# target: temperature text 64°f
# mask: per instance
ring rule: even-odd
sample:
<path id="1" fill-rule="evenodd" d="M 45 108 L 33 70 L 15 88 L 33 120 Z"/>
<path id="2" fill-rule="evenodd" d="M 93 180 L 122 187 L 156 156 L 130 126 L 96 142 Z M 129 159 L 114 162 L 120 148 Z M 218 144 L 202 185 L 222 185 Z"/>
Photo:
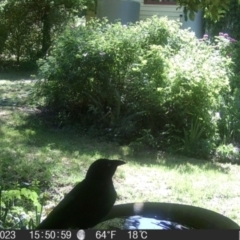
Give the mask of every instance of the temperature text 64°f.
<path id="1" fill-rule="evenodd" d="M 106 238 L 114 239 L 115 235 L 116 237 L 116 231 L 114 230 L 110 230 L 112 231 L 96 231 L 96 239 L 108 239 Z"/>

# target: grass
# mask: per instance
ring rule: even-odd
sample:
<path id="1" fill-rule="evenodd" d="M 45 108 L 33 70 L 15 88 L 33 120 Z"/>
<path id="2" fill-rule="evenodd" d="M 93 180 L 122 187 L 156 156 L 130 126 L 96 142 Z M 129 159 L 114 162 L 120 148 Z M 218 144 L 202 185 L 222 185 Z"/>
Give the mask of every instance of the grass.
<path id="1" fill-rule="evenodd" d="M 148 201 L 166 202 L 188 204 L 205 208 L 216 211 L 230 218 L 240 224 L 240 190 L 239 186 L 240 180 L 240 166 L 231 164 L 223 164 L 179 156 L 169 155 L 161 152 L 145 150 L 134 154 L 131 148 L 127 146 L 120 146 L 114 143 L 93 139 L 81 132 L 73 129 L 61 129 L 44 125 L 38 115 L 33 102 L 29 100 L 34 82 L 28 76 L 6 75 L 0 75 L 0 165 L 1 185 L 6 189 L 10 189 L 17 183 L 32 183 L 37 181 L 41 190 L 46 196 L 45 211 L 52 208 L 75 184 L 83 179 L 90 163 L 99 157 L 117 158 L 125 160 L 127 164 L 119 167 L 114 178 L 115 187 L 118 193 L 118 198 L 116 204 L 133 202 Z"/>

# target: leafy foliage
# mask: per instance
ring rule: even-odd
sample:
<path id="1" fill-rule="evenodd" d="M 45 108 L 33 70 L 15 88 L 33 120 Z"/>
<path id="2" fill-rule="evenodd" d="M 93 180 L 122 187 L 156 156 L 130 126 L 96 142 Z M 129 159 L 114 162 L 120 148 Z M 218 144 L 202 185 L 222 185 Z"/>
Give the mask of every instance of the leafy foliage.
<path id="1" fill-rule="evenodd" d="M 213 36 L 218 35 L 219 32 L 223 32 L 227 33 L 232 37 L 239 40 L 240 38 L 240 5 L 238 0 L 230 0 L 229 7 L 229 8 L 226 12 L 226 13 L 218 22 L 214 22 L 213 20 L 208 18 L 208 19 L 205 20 L 207 31 Z"/>
<path id="2" fill-rule="evenodd" d="M 0 187 L 0 218 L 1 224 L 0 228 L 3 229 L 13 228 L 14 229 L 34 229 L 34 226 L 40 222 L 40 219 L 42 208 L 39 202 L 39 197 L 36 191 L 30 189 L 24 188 L 19 188 L 8 190 L 2 190 Z M 33 221 L 34 216 L 31 216 L 31 212 L 33 209 L 36 212 L 35 219 L 36 222 Z"/>
<path id="3" fill-rule="evenodd" d="M 220 101 L 220 105 L 219 112 L 217 112 L 215 118 L 217 121 L 219 135 L 221 144 L 225 145 L 230 143 L 235 145 L 239 143 L 240 137 L 240 130 L 239 132 L 240 123 L 239 118 L 240 120 L 240 113 L 239 102 L 240 104 L 239 95 L 239 67 L 240 47 L 239 42 L 232 38 L 226 33 L 219 32 L 219 36 L 215 37 L 215 41 L 216 43 L 215 47 L 223 57 L 224 56 L 228 57 L 230 74 L 229 83 L 230 91 L 229 93 L 225 93 L 219 96 Z M 208 44 L 212 44 L 207 35 L 204 35 L 203 41 L 207 42 Z"/>
<path id="4" fill-rule="evenodd" d="M 179 151 L 191 147 L 194 154 L 194 141 L 198 141 L 199 157 L 202 149 L 204 157 L 208 156 L 220 141 L 219 120 L 216 116 L 220 111 L 230 95 L 231 90 L 229 85 L 232 74 L 232 64 L 231 59 L 226 53 L 228 46 L 221 38 L 212 45 L 205 41 L 200 41 L 189 31 L 180 29 L 179 23 L 162 18 L 155 17 L 133 25 L 123 26 L 119 23 L 110 24 L 106 21 L 92 21 L 86 26 L 70 27 L 56 41 L 51 55 L 44 60 L 39 61 L 40 71 L 36 91 L 36 96 L 43 97 L 47 111 L 58 113 L 59 121 L 63 122 L 70 119 L 81 124 L 87 128 L 91 127 L 97 129 L 98 133 L 104 134 L 114 140 L 130 143 L 135 141 L 146 144 L 152 147 L 172 148 Z"/>
<path id="5" fill-rule="evenodd" d="M 222 18 L 231 5 L 231 0 L 220 0 L 222 1 L 214 0 L 210 0 L 212 1 L 206 0 L 177 0 L 177 4 L 178 3 L 180 7 L 184 7 L 184 11 L 185 17 L 189 16 L 190 19 L 194 19 L 195 15 L 195 13 L 199 10 L 204 10 L 205 14 L 205 18 L 206 17 L 216 22 L 217 21 Z M 239 0 L 235 0 L 238 1 L 238 5 L 240 3 Z"/>
<path id="6" fill-rule="evenodd" d="M 215 47 L 219 52 L 223 56 L 227 56 L 229 60 L 230 72 L 231 72 L 229 80 L 230 94 L 224 94 L 220 96 L 220 110 L 221 111 L 217 112 L 218 126 L 220 137 L 222 144 L 226 144 L 232 142 L 234 143 L 239 142 L 240 138 L 239 124 L 240 114 L 239 116 L 240 111 L 239 104 L 240 100 L 239 99 L 239 79 L 239 62 L 238 60 L 240 56 L 240 47 L 239 42 L 232 38 L 226 33 L 220 32 L 218 36 L 215 37 L 215 43 L 216 43 Z M 204 35 L 203 39 L 200 40 L 208 44 L 212 44 L 210 40 L 208 39 L 208 35 Z"/>
<path id="7" fill-rule="evenodd" d="M 223 162 L 239 163 L 240 158 L 239 155 L 239 148 L 236 147 L 232 144 L 220 144 L 216 150 L 216 161 Z"/>
<path id="8" fill-rule="evenodd" d="M 25 60 L 35 60 L 41 56 L 44 56 L 49 49 L 53 40 L 70 20 L 81 12 L 84 6 L 85 1 L 81 0 L 73 0 L 67 1 L 63 0 L 47 1 L 32 0 L 28 1 L 10 0 L 1 3 L 0 12 L 0 41 L 1 45 L 0 52 L 2 58 L 12 59 L 14 55 L 19 64 L 20 59 Z"/>

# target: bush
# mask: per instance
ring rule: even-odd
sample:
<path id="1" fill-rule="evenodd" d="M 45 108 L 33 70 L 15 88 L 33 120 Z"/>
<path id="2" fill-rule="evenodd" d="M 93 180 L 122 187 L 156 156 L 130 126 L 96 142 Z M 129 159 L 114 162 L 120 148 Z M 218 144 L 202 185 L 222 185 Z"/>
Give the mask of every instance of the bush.
<path id="1" fill-rule="evenodd" d="M 231 134 L 231 139 L 235 142 L 240 142 L 240 60 L 239 62 L 240 56 L 240 43 L 239 41 L 232 44 L 231 55 L 232 60 L 234 64 L 232 66 L 232 70 L 234 74 L 231 76 L 230 80 L 231 92 L 230 99 L 228 103 L 228 106 L 229 112 L 227 116 L 228 121 L 226 125 L 230 127 L 229 131 Z"/>
<path id="2" fill-rule="evenodd" d="M 30 189 L 24 188 L 20 188 L 15 186 L 14 189 L 4 190 L 0 187 L 0 229 L 34 229 L 36 225 L 38 225 L 40 221 L 41 213 L 42 210 L 39 201 L 39 197 L 36 191 Z"/>
<path id="3" fill-rule="evenodd" d="M 218 41 L 213 46 L 200 41 L 188 30 L 181 30 L 178 22 L 163 18 L 151 17 L 153 18 L 131 25 L 123 26 L 119 23 L 110 24 L 106 21 L 101 22 L 96 20 L 84 26 L 68 28 L 56 42 L 51 55 L 44 60 L 39 61 L 39 80 L 37 84 L 36 93 L 38 97 L 43 97 L 48 110 L 57 113 L 60 117 L 59 121 L 70 119 L 82 124 L 86 127 L 97 128 L 113 139 L 117 139 L 118 141 L 143 143 L 155 148 L 166 147 L 192 155 L 196 155 L 207 157 L 214 149 L 220 140 L 218 125 L 220 119 L 216 117 L 219 113 L 223 102 L 231 91 L 229 84 L 231 73 L 231 59 L 223 53 L 222 41 Z"/>
<path id="4" fill-rule="evenodd" d="M 221 144 L 223 145 L 219 145 L 216 150 L 216 161 L 223 162 L 239 163 L 240 159 L 239 150 L 240 149 L 236 147 L 231 144 L 227 144 L 229 145 Z"/>
<path id="5" fill-rule="evenodd" d="M 240 66 L 239 62 L 240 54 L 240 43 L 235 40 L 225 33 L 219 33 L 219 36 L 216 38 L 218 42 L 218 47 L 222 55 L 228 57 L 229 61 L 231 60 L 231 63 L 229 64 L 231 71 L 229 82 L 230 92 L 227 94 L 223 94 L 220 96 L 221 100 L 219 115 L 218 127 L 221 140 L 223 144 L 234 142 L 239 142 L 240 140 L 240 97 L 239 93 L 240 89 Z"/>

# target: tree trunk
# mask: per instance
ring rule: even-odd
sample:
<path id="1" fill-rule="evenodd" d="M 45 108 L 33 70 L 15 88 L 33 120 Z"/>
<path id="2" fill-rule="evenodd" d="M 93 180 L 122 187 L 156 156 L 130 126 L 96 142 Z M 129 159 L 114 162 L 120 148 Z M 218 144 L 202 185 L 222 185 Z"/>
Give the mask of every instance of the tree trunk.
<path id="1" fill-rule="evenodd" d="M 51 45 L 51 26 L 49 12 L 50 14 L 50 6 L 46 6 L 44 10 L 44 12 L 42 18 L 43 25 L 42 32 L 42 46 L 41 53 L 42 57 L 46 55 L 47 51 Z"/>

